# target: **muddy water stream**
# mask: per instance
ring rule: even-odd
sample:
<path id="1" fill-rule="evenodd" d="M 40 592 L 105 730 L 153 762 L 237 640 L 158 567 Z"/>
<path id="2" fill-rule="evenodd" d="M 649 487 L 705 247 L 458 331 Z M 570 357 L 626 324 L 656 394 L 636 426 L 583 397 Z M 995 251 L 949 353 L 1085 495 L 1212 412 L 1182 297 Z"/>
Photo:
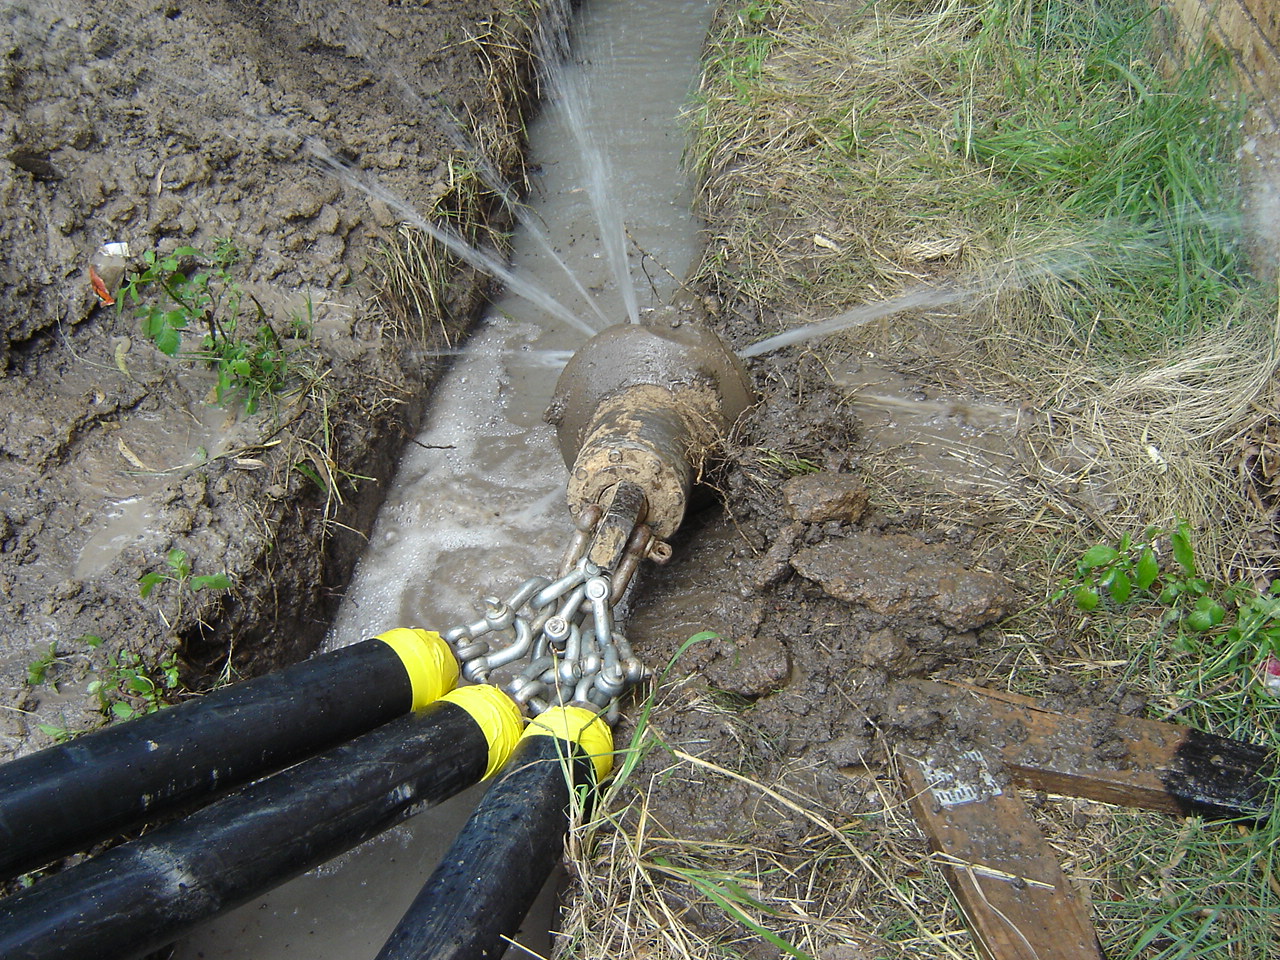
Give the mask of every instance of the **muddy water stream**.
<path id="1" fill-rule="evenodd" d="M 571 527 L 564 503 L 565 471 L 550 428 L 541 420 L 563 360 L 584 341 L 582 333 L 529 308 L 524 300 L 514 297 L 500 300 L 436 390 L 426 430 L 409 446 L 327 644 L 338 647 L 397 625 L 446 629 L 472 616 L 482 595 L 508 592 L 523 578 L 552 572 Z M 565 82 L 585 91 L 584 128 L 600 147 L 612 174 L 610 196 L 632 239 L 631 264 L 640 309 L 667 302 L 695 256 L 697 225 L 690 212 L 691 190 L 679 161 L 684 141 L 676 116 L 695 78 L 698 53 L 712 12 L 712 0 L 592 0 L 582 5 Z M 204 927 L 177 947 L 174 960 L 298 957 L 345 960 L 374 956 L 477 801 L 479 787 Z M 598 241 L 597 218 L 585 185 L 600 171 L 586 169 L 563 111 L 548 108 L 530 127 L 534 212 L 556 250 L 610 319 L 626 320 L 624 299 Z M 592 325 L 602 325 L 596 312 L 579 299 L 560 268 L 518 231 L 513 265 Z M 548 890 L 520 940 L 545 953 L 553 890 Z"/>

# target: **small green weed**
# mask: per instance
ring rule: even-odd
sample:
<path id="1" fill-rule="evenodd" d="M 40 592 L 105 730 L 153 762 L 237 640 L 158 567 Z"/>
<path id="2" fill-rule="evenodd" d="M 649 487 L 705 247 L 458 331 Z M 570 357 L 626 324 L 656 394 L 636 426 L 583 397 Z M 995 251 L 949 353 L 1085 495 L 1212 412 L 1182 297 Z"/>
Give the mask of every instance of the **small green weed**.
<path id="1" fill-rule="evenodd" d="M 180 619 L 185 596 L 207 590 L 224 591 L 232 589 L 232 582 L 225 572 L 206 575 L 194 575 L 190 558 L 185 551 L 175 548 L 167 552 L 165 569 L 145 573 L 138 579 L 139 593 L 143 599 L 149 598 L 157 586 L 164 583 L 171 583 L 178 599 L 178 607 L 173 619 Z"/>
<path id="2" fill-rule="evenodd" d="M 106 672 L 92 679 L 86 687 L 86 692 L 97 699 L 102 713 L 118 719 L 127 719 L 159 710 L 181 685 L 176 654 L 171 655 L 157 665 L 148 665 L 139 654 L 129 651 L 109 654 Z M 29 666 L 28 681 L 33 686 L 51 683 L 50 670 L 54 664 L 66 659 L 71 654 L 59 653 L 56 642 L 51 644 L 47 654 Z M 82 731 L 72 729 L 64 724 L 38 723 L 38 729 L 60 743 L 73 739 Z M 100 648 L 104 641 L 100 636 L 87 634 L 78 639 L 92 649 Z"/>
<path id="3" fill-rule="evenodd" d="M 1173 632 L 1173 650 L 1199 659 L 1195 682 L 1201 687 L 1226 680 L 1262 660 L 1280 656 L 1280 580 L 1273 581 L 1267 591 L 1260 593 L 1253 584 L 1241 580 L 1230 584 L 1208 580 L 1199 574 L 1188 525 L 1182 521 L 1170 532 L 1152 526 L 1135 539 L 1126 533 L 1117 544 L 1095 544 L 1077 560 L 1075 574 L 1052 596 L 1055 601 L 1070 595 L 1078 609 L 1089 614 L 1105 609 L 1106 604 L 1118 612 L 1130 605 L 1143 603 L 1161 608 L 1161 623 Z M 1167 569 L 1160 562 L 1158 548 L 1167 539 L 1173 562 Z"/>
<path id="4" fill-rule="evenodd" d="M 773 45 L 773 37 L 764 32 L 774 4 L 769 0 L 750 0 L 736 14 L 737 19 L 743 29 L 741 35 L 726 35 L 715 44 L 707 57 L 706 71 L 717 75 L 732 87 L 741 103 L 751 103 L 756 94 L 755 81 L 759 78 Z"/>
<path id="5" fill-rule="evenodd" d="M 194 328 L 202 331 L 201 346 L 190 355 L 207 363 L 218 375 L 213 397 L 221 405 L 234 397 L 243 402 L 246 413 L 255 414 L 263 398 L 283 390 L 288 380 L 291 350 L 279 337 L 260 304 L 253 300 L 256 314 L 251 322 L 243 324 L 242 307 L 246 294 L 231 270 L 244 256 L 230 238 L 218 238 L 210 256 L 191 246 L 181 246 L 163 258 L 153 251 L 143 253 L 144 269 L 127 277 L 118 300 L 121 311 L 130 302 L 146 336 L 167 356 L 178 356 L 185 334 Z M 295 334 L 309 330 L 309 320 L 295 319 L 291 328 Z M 194 262 L 207 264 L 202 268 L 188 265 Z M 159 291 L 158 299 L 147 302 L 148 298 Z"/>
<path id="6" fill-rule="evenodd" d="M 1123 604 L 1131 598 L 1136 588 L 1143 595 L 1154 586 L 1161 573 L 1154 542 L 1162 531 L 1149 527 L 1136 542 L 1128 533 L 1115 545 L 1097 544 L 1089 548 L 1076 563 L 1075 583 L 1066 584 L 1053 598 L 1058 601 L 1070 590 L 1079 609 L 1088 613 L 1097 609 L 1103 597 L 1108 595 L 1115 604 Z M 1181 523 L 1170 536 L 1174 557 L 1186 578 L 1172 579 L 1167 583 L 1169 600 L 1189 594 L 1204 595 L 1208 589 L 1208 583 L 1195 577 L 1195 563 L 1186 525 Z"/>
<path id="7" fill-rule="evenodd" d="M 58 682 L 54 675 L 55 667 L 72 658 L 73 654 L 59 650 L 59 643 L 55 640 L 49 644 L 47 652 L 28 664 L 26 683 L 33 687 L 48 684 L 57 692 Z M 77 638 L 77 642 L 84 643 L 91 648 L 95 648 L 102 643 L 102 639 L 96 635 L 86 634 Z"/>
<path id="8" fill-rule="evenodd" d="M 49 644 L 48 650 L 45 654 L 28 664 L 27 677 L 27 685 L 32 686 L 39 686 L 49 681 L 49 669 L 61 659 L 59 654 L 57 640 Z M 56 691 L 56 681 L 53 685 Z"/>
<path id="9" fill-rule="evenodd" d="M 790 455 L 770 448 L 761 450 L 760 464 L 787 477 L 791 477 L 815 473 L 820 470 L 819 465 L 809 459 Z"/>
<path id="10" fill-rule="evenodd" d="M 74 731 L 63 725 L 42 722 L 37 724 L 37 728 L 45 734 L 55 740 L 56 743 L 64 743 L 72 739 L 78 735 L 78 731 Z"/>
<path id="11" fill-rule="evenodd" d="M 148 665 L 139 655 L 131 651 L 121 651 L 108 657 L 108 672 L 105 676 L 90 682 L 87 691 L 99 699 L 103 712 L 117 719 L 125 720 L 157 711 L 168 703 L 168 697 L 181 686 L 176 654 L 172 654 L 155 666 Z"/>
<path id="12" fill-rule="evenodd" d="M 155 586 L 163 582 L 175 582 L 181 588 L 188 587 L 194 592 L 206 589 L 226 590 L 231 588 L 231 583 L 226 573 L 193 576 L 191 564 L 186 552 L 176 548 L 169 551 L 166 560 L 168 570 L 148 572 L 139 578 L 140 595 L 144 598 L 149 597 Z"/>

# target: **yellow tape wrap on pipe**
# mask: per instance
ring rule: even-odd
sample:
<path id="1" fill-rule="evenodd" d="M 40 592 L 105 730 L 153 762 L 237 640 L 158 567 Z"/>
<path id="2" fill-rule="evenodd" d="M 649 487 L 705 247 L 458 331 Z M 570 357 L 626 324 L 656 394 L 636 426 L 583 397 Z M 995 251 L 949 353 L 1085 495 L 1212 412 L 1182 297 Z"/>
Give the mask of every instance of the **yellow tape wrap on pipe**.
<path id="1" fill-rule="evenodd" d="M 456 686 L 459 675 L 458 663 L 448 644 L 438 633 L 416 628 L 396 628 L 380 634 L 375 638 L 389 645 L 401 660 L 411 681 L 413 711 L 420 711 Z"/>
<path id="2" fill-rule="evenodd" d="M 612 770 L 614 746 L 611 728 L 599 715 L 585 708 L 570 706 L 550 708 L 531 720 L 523 735 L 524 737 L 541 736 L 553 736 L 580 745 L 595 767 L 597 783 L 602 782 Z"/>
<path id="3" fill-rule="evenodd" d="M 498 687 L 490 685 L 470 685 L 453 690 L 441 697 L 441 701 L 453 703 L 467 711 L 480 727 L 489 745 L 489 763 L 482 779 L 489 779 L 505 765 L 521 736 L 524 724 L 522 715 L 516 703 Z"/>

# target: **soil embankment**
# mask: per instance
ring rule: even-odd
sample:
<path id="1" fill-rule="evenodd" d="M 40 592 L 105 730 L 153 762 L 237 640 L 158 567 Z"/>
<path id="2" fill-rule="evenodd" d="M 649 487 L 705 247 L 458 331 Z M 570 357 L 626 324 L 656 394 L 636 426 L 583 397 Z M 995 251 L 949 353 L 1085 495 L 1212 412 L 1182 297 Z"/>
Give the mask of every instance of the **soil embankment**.
<path id="1" fill-rule="evenodd" d="M 442 312 L 416 329 L 410 313 L 378 299 L 377 279 L 400 240 L 397 214 L 323 171 L 308 159 L 308 138 L 317 138 L 355 171 L 370 173 L 416 210 L 448 209 L 461 222 L 482 223 L 494 213 L 464 171 L 473 156 L 459 145 L 478 140 L 487 161 L 516 175 L 528 30 L 503 2 L 452 0 L 424 4 L 277 2 L 112 3 L 110 11 L 72 1 L 6 4 L 0 84 L 5 105 L 0 122 L 0 241 L 6 249 L 0 279 L 0 760 L 48 743 L 48 734 L 97 726 L 106 710 L 122 715 L 149 708 L 179 668 L 187 684 L 253 672 L 306 654 L 322 637 L 405 438 L 413 433 L 439 362 L 426 351 L 465 330 L 487 290 L 487 279 L 455 264 L 435 289 Z M 216 238 L 228 238 L 242 254 L 228 270 L 243 292 L 238 339 L 251 344 L 265 336 L 287 357 L 286 383 L 248 414 L 243 391 L 210 405 L 217 374 L 199 359 L 165 356 L 142 330 L 134 306 L 110 307 L 95 293 L 88 270 L 103 243 L 128 244 L 127 270 L 141 270 L 145 254 L 195 247 L 207 256 L 179 259 L 188 278 L 208 269 Z M 198 350 L 207 317 L 197 311 L 180 351 Z M 142 302 L 168 303 L 155 283 Z M 149 573 L 157 582 L 144 598 L 138 582 Z M 207 314 L 227 308 L 225 287 Z"/>
<path id="2" fill-rule="evenodd" d="M 432 350 L 463 335 L 486 292 L 486 278 L 438 258 L 407 278 L 403 266 L 430 247 L 405 243 L 399 215 L 308 161 L 310 137 L 357 173 L 372 173 L 411 208 L 477 227 L 500 217 L 473 175 L 477 148 L 503 174 L 519 181 L 521 99 L 528 83 L 528 26 L 500 0 L 198 2 L 164 5 L 115 0 L 108 17 L 77 0 L 8 4 L 0 46 L 0 243 L 0 719 L 0 762 L 65 735 L 183 696 L 182 688 L 261 671 L 312 651 L 333 614 L 402 446 L 417 428 L 438 363 Z M 890 917 L 852 930 L 867 885 L 898 889 L 873 867 L 901 848 L 899 877 L 914 880 L 927 851 L 903 821 L 885 745 L 918 740 L 966 743 L 971 731 L 913 696 L 901 678 L 942 673 L 979 680 L 1014 669 L 1022 652 L 992 626 L 1022 604 L 985 517 L 913 506 L 903 487 L 928 485 L 931 498 L 968 504 L 1004 460 L 1013 496 L 1076 505 L 1051 482 L 1018 473 L 1029 404 L 1011 396 L 974 401 L 966 388 L 913 371 L 933 341 L 893 366 L 870 350 L 774 352 L 750 364 L 759 403 L 739 423 L 710 482 L 724 502 L 687 518 L 668 568 L 646 570 L 628 610 L 627 634 L 651 668 L 671 663 L 652 713 L 631 703 L 619 731 L 624 744 L 644 717 L 650 750 L 620 797 L 615 849 L 596 858 L 601 870 L 659 877 L 639 894 L 583 879 L 576 889 L 583 956 L 638 956 L 641 942 L 761 945 L 708 889 L 709 878 L 787 905 L 786 922 L 819 929 L 821 957 L 900 955 Z M 219 379 L 201 359 L 167 357 L 141 328 L 133 302 L 118 310 L 96 293 L 88 268 L 102 245 L 127 243 L 135 271 L 147 251 L 174 257 L 185 279 L 205 271 L 221 237 L 243 254 L 227 267 L 243 290 L 243 317 L 287 357 L 287 382 L 248 412 L 242 390 L 211 406 Z M 785 207 L 789 171 L 763 176 L 735 153 L 703 198 L 713 235 L 758 237 L 767 253 L 802 247 L 776 305 L 752 293 L 749 259 L 715 242 L 695 304 L 734 349 L 796 321 L 805 284 L 817 289 L 861 230 L 834 231 L 826 207 L 808 219 Z M 941 278 L 961 245 L 929 236 L 899 249 L 892 269 L 923 282 Z M 1134 713 L 1143 702 L 1115 685 L 1082 691 L 1064 667 L 1048 683 Z M 213 321 L 199 309 L 182 337 L 189 350 Z M 850 156 L 864 149 L 853 121 L 838 141 Z M 424 324 L 404 296 L 440 307 Z M 749 36 L 725 41 L 730 51 L 765 49 Z M 808 4 L 813 16 L 844 17 L 840 5 Z M 757 27 L 767 5 L 751 4 L 738 15 Z M 379 297 L 379 273 L 398 294 Z M 642 915 L 669 919 L 646 932 Z"/>

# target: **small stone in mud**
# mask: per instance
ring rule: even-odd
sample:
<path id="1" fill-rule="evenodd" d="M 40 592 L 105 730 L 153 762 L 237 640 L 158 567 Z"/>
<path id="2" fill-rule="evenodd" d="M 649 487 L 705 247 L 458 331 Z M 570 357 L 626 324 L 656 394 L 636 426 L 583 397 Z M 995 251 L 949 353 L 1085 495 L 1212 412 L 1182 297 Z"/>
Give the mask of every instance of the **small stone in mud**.
<path id="1" fill-rule="evenodd" d="M 1140 716 L 1146 708 L 1147 697 L 1139 691 L 1123 691 L 1116 706 L 1117 712 L 1127 716 Z"/>
<path id="2" fill-rule="evenodd" d="M 182 506 L 175 509 L 166 517 L 163 526 L 164 530 L 172 534 L 184 534 L 189 532 L 193 529 L 196 519 L 196 511 L 190 507 Z"/>
<path id="3" fill-rule="evenodd" d="M 1046 682 L 1047 688 L 1054 693 L 1062 695 L 1069 695 L 1075 693 L 1080 687 L 1073 677 L 1065 673 L 1057 673 L 1051 675 Z"/>
<path id="4" fill-rule="evenodd" d="M 863 664 L 870 667 L 878 667 L 897 672 L 909 665 L 912 655 L 911 647 L 895 630 L 883 629 L 869 636 L 856 655 Z"/>
<path id="5" fill-rule="evenodd" d="M 63 581 L 54 588 L 53 595 L 56 600 L 68 600 L 79 595 L 82 591 L 84 586 L 83 582 L 77 579 L 68 579 Z"/>
<path id="6" fill-rule="evenodd" d="M 866 731 L 858 731 L 831 740 L 821 746 L 822 755 L 829 761 L 842 769 L 863 769 L 877 760 L 877 748 L 871 736 Z"/>
<path id="7" fill-rule="evenodd" d="M 750 585 L 757 591 L 776 585 L 784 579 L 790 571 L 790 560 L 803 529 L 799 523 L 791 523 L 781 529 L 754 571 Z"/>
<path id="8" fill-rule="evenodd" d="M 40 180 L 56 180 L 61 179 L 60 173 L 51 161 L 48 151 L 26 146 L 19 146 L 8 154 L 7 159 L 16 166 Z"/>
<path id="9" fill-rule="evenodd" d="M 204 503 L 208 481 L 202 476 L 196 475 L 181 481 L 180 490 L 182 495 L 191 506 L 198 506 Z"/>
<path id="10" fill-rule="evenodd" d="M 783 484 L 782 490 L 785 513 L 790 519 L 810 523 L 822 523 L 833 521 L 843 523 L 855 523 L 864 515 L 867 504 L 867 493 L 865 487 L 850 475 L 823 471 L 791 478 Z"/>
<path id="11" fill-rule="evenodd" d="M 325 203 L 333 199 L 329 192 L 319 193 L 297 182 L 287 182 L 276 192 L 276 208 L 281 220 L 308 219 L 314 217 Z"/>

